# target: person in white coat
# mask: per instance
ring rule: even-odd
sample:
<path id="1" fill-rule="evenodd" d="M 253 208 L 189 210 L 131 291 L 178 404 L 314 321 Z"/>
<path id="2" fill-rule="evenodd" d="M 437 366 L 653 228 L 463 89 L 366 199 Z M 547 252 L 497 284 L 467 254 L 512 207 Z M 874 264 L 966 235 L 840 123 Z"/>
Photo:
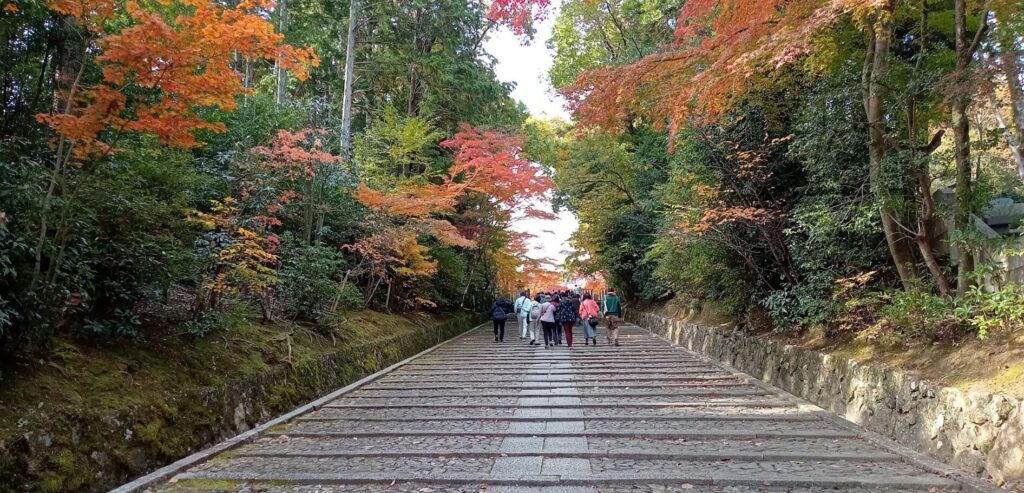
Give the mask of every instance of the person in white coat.
<path id="1" fill-rule="evenodd" d="M 519 296 L 514 303 L 514 309 L 517 316 L 521 334 L 520 339 L 521 340 L 525 339 L 529 331 L 529 314 L 533 304 L 526 291 L 521 291 Z M 532 335 L 530 339 L 534 339 Z"/>

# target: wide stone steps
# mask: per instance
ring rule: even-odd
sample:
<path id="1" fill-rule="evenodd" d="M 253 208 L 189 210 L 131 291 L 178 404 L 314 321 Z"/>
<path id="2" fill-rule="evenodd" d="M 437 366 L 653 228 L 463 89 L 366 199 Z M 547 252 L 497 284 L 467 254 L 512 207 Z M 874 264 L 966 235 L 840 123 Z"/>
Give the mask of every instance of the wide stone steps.
<path id="1" fill-rule="evenodd" d="M 586 458 L 648 458 L 702 460 L 795 460 L 883 462 L 903 460 L 898 455 L 880 451 L 855 438 L 820 438 L 770 437 L 756 440 L 728 439 L 697 440 L 674 438 L 627 437 L 510 437 L 492 434 L 475 435 L 452 435 L 428 440 L 420 436 L 408 435 L 372 437 L 317 437 L 291 436 L 267 437 L 231 452 L 233 456 L 251 455 L 260 456 L 419 456 L 423 455 L 452 456 L 501 456 L 524 455 L 566 456 Z"/>
<path id="2" fill-rule="evenodd" d="M 810 460 L 722 461 L 605 458 L 554 458 L 541 455 L 478 457 L 453 456 L 345 457 L 234 456 L 206 463 L 178 477 L 182 479 L 213 479 L 287 481 L 323 484 L 357 482 L 418 481 L 437 483 L 470 482 L 517 485 L 582 485 L 594 482 L 685 482 L 693 484 L 804 486 L 851 487 L 882 486 L 892 484 L 915 488 L 952 487 L 954 482 L 901 462 L 817 461 Z"/>
<path id="3" fill-rule="evenodd" d="M 745 385 L 732 387 L 720 386 L 681 388 L 658 388 L 638 389 L 634 388 L 568 387 L 549 389 L 533 389 L 527 388 L 511 392 L 504 389 L 496 389 L 488 391 L 481 389 L 447 389 L 435 390 L 383 389 L 371 388 L 354 392 L 348 397 L 353 399 L 374 398 L 417 398 L 474 397 L 479 398 L 494 397 L 498 398 L 549 397 L 579 397 L 583 398 L 596 397 L 623 397 L 627 398 L 638 397 L 660 397 L 693 396 L 715 397 L 728 396 L 757 396 L 770 395 L 766 390 L 753 386 Z"/>
<path id="4" fill-rule="evenodd" d="M 624 326 L 621 348 L 607 345 L 545 348 L 520 342 L 514 331 L 504 344 L 495 344 L 487 328 L 475 331 L 339 397 L 265 431 L 251 441 L 178 473 L 155 491 L 181 493 L 210 491 L 301 493 L 359 492 L 610 493 L 890 492 L 926 491 L 932 493 L 959 491 L 959 481 L 927 469 L 894 448 L 868 438 L 861 430 L 825 416 L 821 410 L 690 352 L 672 347 L 636 327 Z"/>
<path id="5" fill-rule="evenodd" d="M 406 420 L 436 419 L 531 419 L 544 418 L 550 420 L 564 419 L 575 420 L 586 417 L 601 417 L 628 420 L 663 419 L 732 419 L 736 418 L 755 419 L 784 419 L 815 420 L 819 418 L 790 406 L 765 408 L 737 407 L 679 407 L 675 406 L 653 407 L 623 406 L 610 407 L 565 407 L 545 408 L 512 406 L 500 407 L 478 407 L 460 408 L 458 414 L 445 407 L 389 408 L 323 407 L 296 419 L 300 420 L 325 418 L 374 419 L 399 421 Z"/>
<path id="6" fill-rule="evenodd" d="M 833 487 L 804 486 L 797 488 L 768 485 L 744 486 L 722 486 L 686 483 L 654 483 L 628 482 L 581 486 L 565 485 L 551 486 L 497 485 L 482 483 L 450 483 L 446 484 L 411 482 L 376 482 L 321 485 L 317 484 L 285 483 L 277 481 L 249 481 L 244 483 L 246 489 L 237 491 L 268 493 L 332 493 L 341 492 L 364 493 L 466 493 L 470 492 L 489 493 L 776 493 L 835 493 L 840 490 Z M 230 491 L 224 489 L 224 483 L 218 481 L 182 479 L 160 491 L 171 493 L 206 493 Z M 921 489 L 885 488 L 885 493 L 919 493 Z M 929 488 L 928 493 L 947 493 L 959 491 L 955 488 Z M 844 490 L 862 492 L 869 490 L 857 487 Z"/>

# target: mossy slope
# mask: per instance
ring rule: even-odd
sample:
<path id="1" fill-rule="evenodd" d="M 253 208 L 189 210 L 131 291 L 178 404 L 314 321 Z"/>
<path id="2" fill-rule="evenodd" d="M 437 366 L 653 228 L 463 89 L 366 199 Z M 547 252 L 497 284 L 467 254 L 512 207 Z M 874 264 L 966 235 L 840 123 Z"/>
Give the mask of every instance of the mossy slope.
<path id="1" fill-rule="evenodd" d="M 5 376 L 0 388 L 0 491 L 63 492 L 104 490 L 241 431 L 469 329 L 475 320 L 472 314 L 461 313 L 440 317 L 418 316 L 410 317 L 359 311 L 339 316 L 328 336 L 294 324 L 263 325 L 249 320 L 236 321 L 231 328 L 200 339 L 176 336 L 134 344 L 105 347 L 84 346 L 68 341 L 58 342 L 50 358 Z"/>

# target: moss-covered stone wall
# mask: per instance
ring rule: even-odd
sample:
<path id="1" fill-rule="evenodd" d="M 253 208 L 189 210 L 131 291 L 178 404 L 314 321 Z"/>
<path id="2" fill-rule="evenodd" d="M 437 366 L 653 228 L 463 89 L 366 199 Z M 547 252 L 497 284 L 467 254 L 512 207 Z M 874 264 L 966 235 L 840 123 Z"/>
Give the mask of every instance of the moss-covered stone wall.
<path id="1" fill-rule="evenodd" d="M 328 352 L 295 364 L 269 365 L 255 374 L 213 385 L 184 386 L 187 390 L 164 394 L 161 399 L 129 405 L 115 411 L 63 405 L 59 412 L 46 416 L 45 426 L 14 426 L 0 437 L 0 491 L 61 492 L 90 492 L 107 490 L 221 440 L 233 436 L 295 407 L 375 372 L 472 328 L 478 322 L 472 314 L 459 313 L 429 323 L 397 328 L 393 331 L 377 330 L 374 337 L 348 344 L 336 352 Z"/>

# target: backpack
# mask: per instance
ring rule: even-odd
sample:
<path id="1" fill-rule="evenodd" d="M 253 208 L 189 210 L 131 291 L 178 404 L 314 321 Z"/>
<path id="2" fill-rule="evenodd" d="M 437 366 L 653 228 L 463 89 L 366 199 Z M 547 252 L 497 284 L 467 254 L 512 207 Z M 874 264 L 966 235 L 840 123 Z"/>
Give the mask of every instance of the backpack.
<path id="1" fill-rule="evenodd" d="M 531 307 L 529 313 L 530 320 L 538 320 L 541 316 L 541 303 L 534 303 Z"/>
<path id="2" fill-rule="evenodd" d="M 514 308 L 515 313 L 520 314 L 523 310 L 523 308 L 525 304 L 528 300 L 529 299 L 525 297 L 521 297 L 517 299 L 515 303 Z"/>
<path id="3" fill-rule="evenodd" d="M 507 314 L 503 308 L 500 305 L 496 305 L 493 309 L 491 314 L 493 320 L 498 321 L 505 321 L 507 318 Z"/>
<path id="4" fill-rule="evenodd" d="M 554 315 L 557 322 L 576 322 L 576 314 L 572 302 L 559 303 Z"/>

